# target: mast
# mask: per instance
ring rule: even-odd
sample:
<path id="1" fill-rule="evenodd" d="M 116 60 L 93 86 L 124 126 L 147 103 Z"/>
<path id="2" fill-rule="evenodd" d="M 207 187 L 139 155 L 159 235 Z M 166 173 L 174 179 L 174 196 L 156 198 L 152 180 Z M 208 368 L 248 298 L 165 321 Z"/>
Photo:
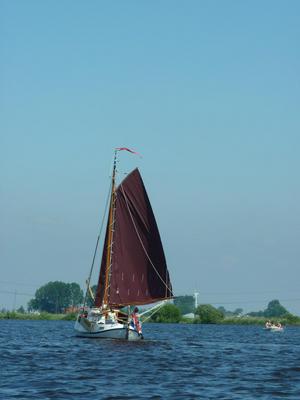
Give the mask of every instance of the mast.
<path id="1" fill-rule="evenodd" d="M 108 305 L 109 292 L 111 276 L 112 259 L 113 249 L 112 250 L 113 243 L 113 239 L 115 219 L 115 202 L 116 198 L 115 181 L 116 172 L 117 152 L 116 148 L 114 155 L 111 190 L 110 207 L 109 212 L 108 235 L 107 249 L 106 264 L 105 285 L 104 290 L 103 305 Z"/>

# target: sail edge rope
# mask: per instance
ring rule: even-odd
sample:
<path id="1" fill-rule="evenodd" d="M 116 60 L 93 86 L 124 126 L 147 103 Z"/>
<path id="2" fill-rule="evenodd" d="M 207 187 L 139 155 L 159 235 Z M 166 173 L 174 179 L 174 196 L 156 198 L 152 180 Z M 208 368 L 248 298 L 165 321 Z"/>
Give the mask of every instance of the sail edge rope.
<path id="1" fill-rule="evenodd" d="M 125 193 L 122 183 L 120 185 L 123 193 L 128 211 L 135 230 L 135 232 L 138 238 L 144 252 L 146 256 L 157 275 L 164 285 L 169 292 L 171 295 L 172 293 L 172 291 L 170 287 L 169 287 L 161 276 L 156 268 L 153 263 L 145 247 L 139 234 L 131 212 L 129 206 L 126 194 Z"/>
<path id="2" fill-rule="evenodd" d="M 96 245 L 95 249 L 92 263 L 87 281 L 87 288 L 84 300 L 84 307 L 85 307 L 87 300 L 88 288 L 90 285 L 90 283 L 94 267 L 95 260 L 98 248 L 100 238 L 102 234 L 104 223 L 107 211 L 111 188 L 111 182 L 110 184 L 108 194 L 106 198 L 105 206 L 104 211 L 101 222 L 100 228 L 98 233 Z"/>

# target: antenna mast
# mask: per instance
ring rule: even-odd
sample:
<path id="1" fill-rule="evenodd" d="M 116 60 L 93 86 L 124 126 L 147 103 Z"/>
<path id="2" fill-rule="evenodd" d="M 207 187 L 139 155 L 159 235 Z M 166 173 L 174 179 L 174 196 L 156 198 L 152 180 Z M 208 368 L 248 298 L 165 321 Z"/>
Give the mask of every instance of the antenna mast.
<path id="1" fill-rule="evenodd" d="M 194 293 L 195 303 L 195 311 L 197 309 L 198 305 L 198 297 L 199 293 L 197 292 Z"/>

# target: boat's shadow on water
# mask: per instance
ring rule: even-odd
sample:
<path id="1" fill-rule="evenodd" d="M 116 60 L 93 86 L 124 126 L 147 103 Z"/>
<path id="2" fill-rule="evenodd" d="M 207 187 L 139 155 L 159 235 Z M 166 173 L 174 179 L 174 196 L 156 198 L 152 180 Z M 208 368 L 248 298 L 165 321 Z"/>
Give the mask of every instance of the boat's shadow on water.
<path id="1" fill-rule="evenodd" d="M 124 351 L 137 350 L 146 350 L 154 348 L 161 348 L 165 350 L 170 350 L 174 347 L 165 339 L 158 339 L 148 338 L 137 341 L 130 341 L 123 339 L 98 338 L 90 338 L 74 336 L 74 339 L 79 342 L 89 346 L 89 345 L 95 349 L 105 349 L 105 351 L 111 350 L 113 351 L 120 350 L 124 349 Z"/>
<path id="2" fill-rule="evenodd" d="M 163 344 L 167 344 L 167 340 L 147 339 L 137 340 L 129 341 L 131 340 L 121 339 L 102 338 L 92 337 L 82 337 L 74 335 L 75 340 L 82 341 L 84 341 L 88 343 L 92 341 L 93 345 L 96 343 L 100 345 L 104 344 L 111 343 L 112 345 L 116 344 L 129 346 L 133 345 L 135 346 L 139 345 L 143 346 L 144 345 L 159 344 L 159 343 Z"/>

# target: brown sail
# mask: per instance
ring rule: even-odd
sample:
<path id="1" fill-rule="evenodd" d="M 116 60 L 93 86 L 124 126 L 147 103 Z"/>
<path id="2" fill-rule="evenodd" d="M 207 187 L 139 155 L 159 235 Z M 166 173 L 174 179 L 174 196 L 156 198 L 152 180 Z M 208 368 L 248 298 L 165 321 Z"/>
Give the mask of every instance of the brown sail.
<path id="1" fill-rule="evenodd" d="M 129 174 L 115 191 L 115 203 L 110 206 L 115 207 L 113 232 L 112 241 L 111 268 L 107 267 L 108 236 L 109 224 L 107 228 L 95 305 L 99 307 L 102 304 L 105 290 L 105 282 L 109 280 L 107 303 L 114 306 L 146 304 L 173 297 L 172 289 L 163 249 L 154 214 L 138 169 L 136 169 Z"/>

